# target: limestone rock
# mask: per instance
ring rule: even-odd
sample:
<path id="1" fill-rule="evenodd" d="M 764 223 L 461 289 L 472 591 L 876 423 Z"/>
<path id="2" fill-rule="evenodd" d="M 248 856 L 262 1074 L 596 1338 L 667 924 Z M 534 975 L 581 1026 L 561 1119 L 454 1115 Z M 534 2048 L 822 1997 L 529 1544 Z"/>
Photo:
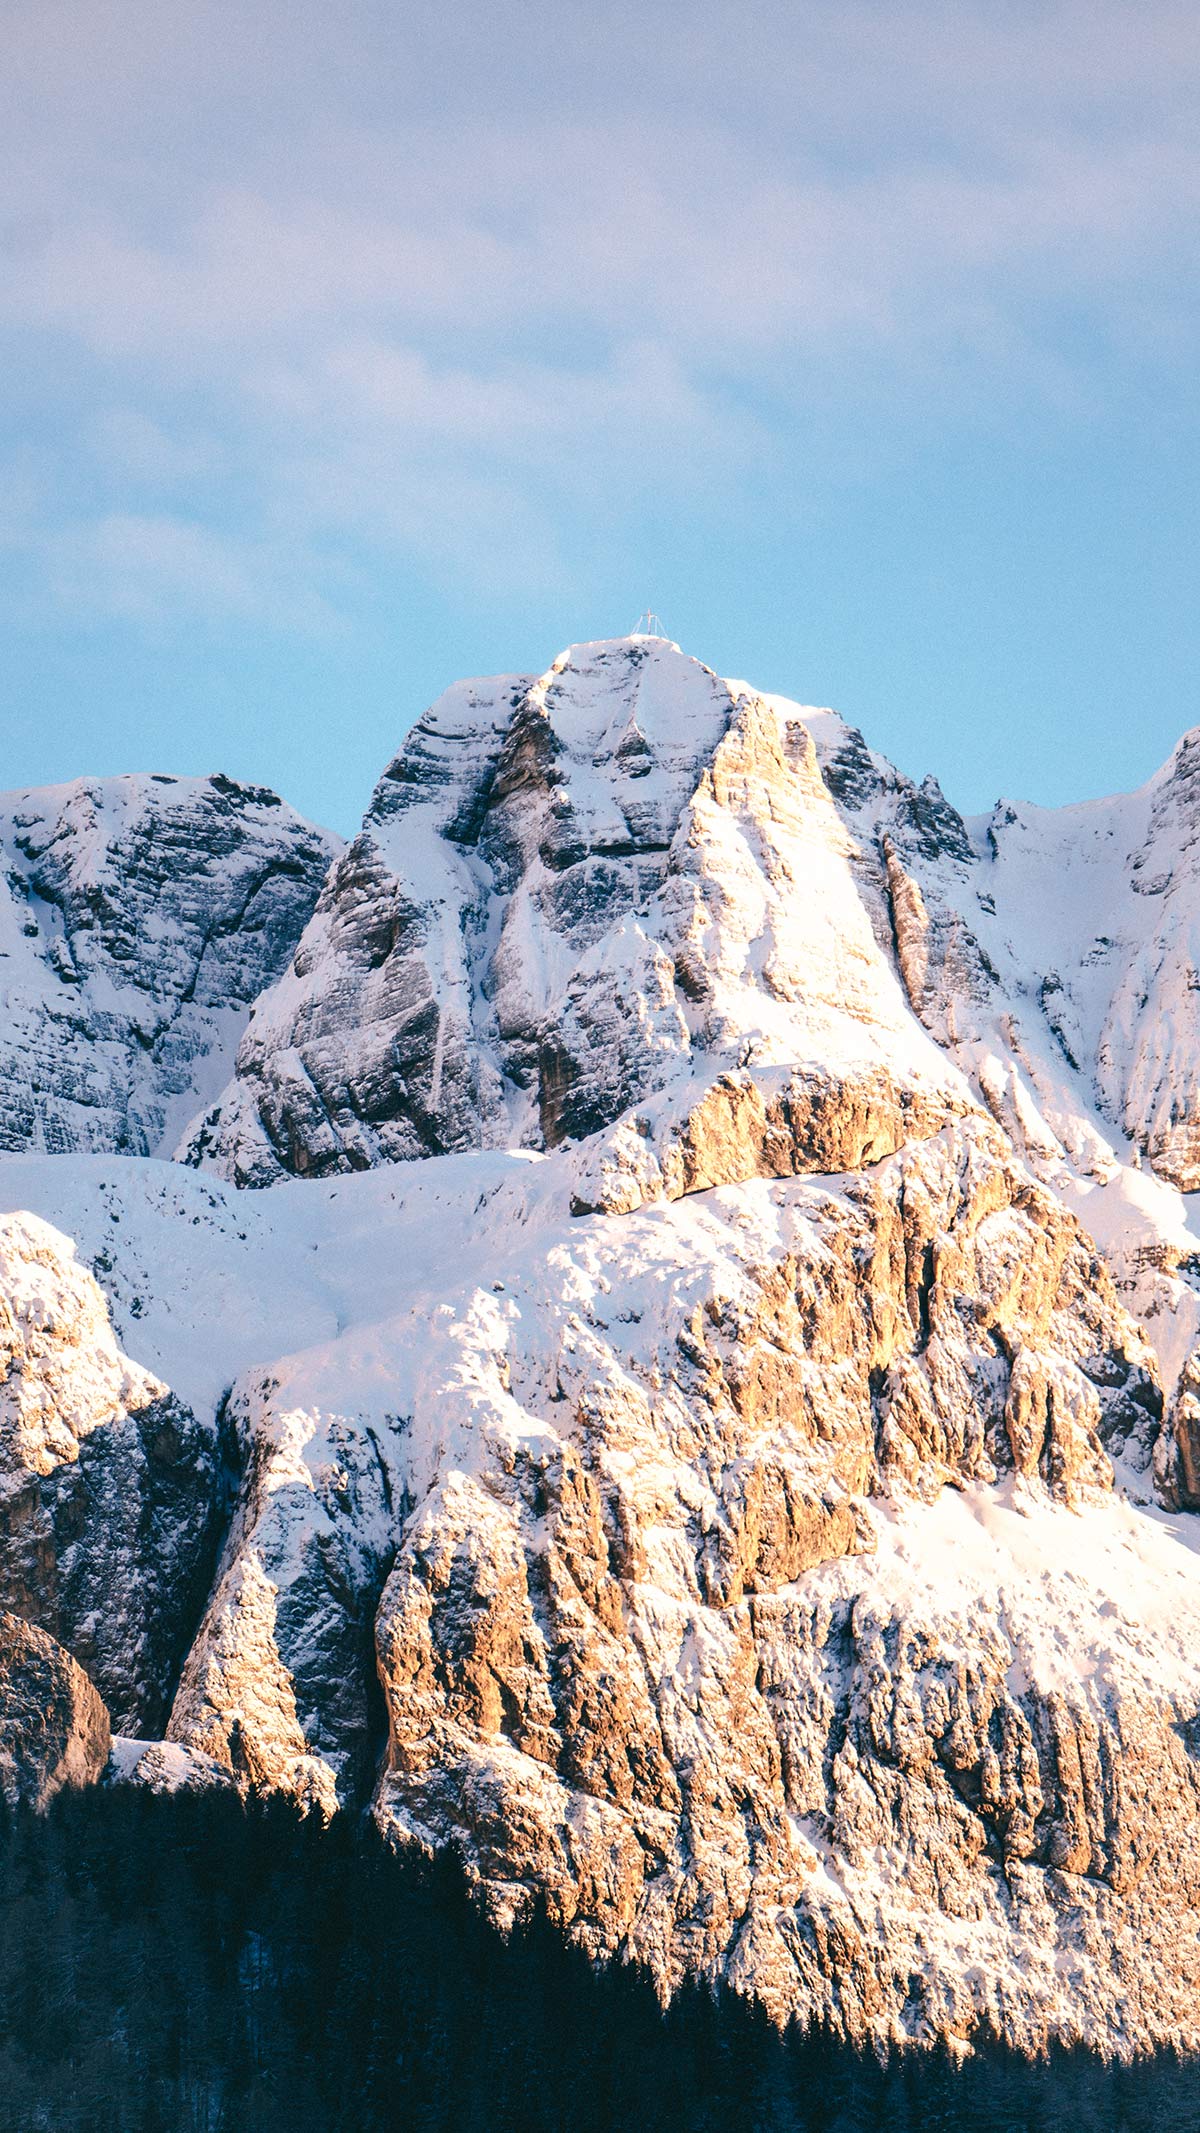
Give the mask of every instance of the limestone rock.
<path id="1" fill-rule="evenodd" d="M 983 2012 L 1018 2042 L 1111 2022 L 1124 1913 L 1107 1880 L 1146 1842 L 1142 1807 L 1107 1808 L 1116 1737 L 1140 1696 L 1148 1788 L 1191 1770 L 1177 1729 L 1200 1704 L 1200 1675 L 1164 1693 L 1138 1624 L 1105 1630 L 1126 1701 L 1068 1695 L 1062 1677 L 1125 1572 L 1109 1565 L 1081 1605 L 1070 1529 L 1094 1527 L 1114 1554 L 1131 1513 L 1112 1499 L 1110 1446 L 1149 1458 L 1162 1407 L 1153 1359 L 1079 1224 L 1017 1163 L 995 1124 L 972 1113 L 858 1171 L 728 1185 L 620 1216 L 570 1217 L 561 1184 L 568 1158 L 464 1172 L 467 1225 L 441 1245 L 431 1224 L 438 1165 L 412 1165 L 410 1185 L 363 1179 L 337 1189 L 339 1209 L 368 1187 L 409 1241 L 381 1274 L 381 1318 L 324 1350 L 243 1378 L 230 1401 L 246 1477 L 220 1575 L 171 1712 L 170 1742 L 252 1784 L 329 1810 L 364 1798 L 377 1746 L 369 1634 L 386 1703 L 387 1747 L 374 1810 L 396 1841 L 458 1846 L 502 1917 L 539 1892 L 592 1950 L 634 1950 L 668 1984 L 697 1971 L 734 1977 L 781 2012 L 819 2009 L 854 2036 L 960 2034 Z M 1150 1908 L 1190 1884 L 1184 1813 Z M 1099 1922 L 1084 1932 L 1061 1875 L 1100 1877 Z M 983 1937 L 1001 1982 L 990 2000 L 955 1935 Z M 1098 1982 L 1073 2016 L 1058 1963 L 1094 1963 Z M 997 1521 L 1018 1538 L 979 1566 Z M 1155 2034 L 1157 2000 L 1147 1981 L 1139 2035 Z M 1014 1924 L 1009 1884 L 1028 1873 L 1027 1906 Z"/>
<path id="2" fill-rule="evenodd" d="M 109 1717 L 102 1700 L 83 1671 L 60 1645 L 42 1630 L 10 1613 L 0 1613 L 0 1791 L 9 1805 L 26 1804 L 42 1811 L 64 1786 L 81 1787 L 97 1782 L 107 1766 L 111 1741 Z"/>
<path id="3" fill-rule="evenodd" d="M 732 1071 L 811 1068 L 814 1078 L 853 1085 L 890 1074 L 944 1112 L 970 1104 L 968 1088 L 914 1021 L 895 970 L 876 940 L 853 871 L 853 845 L 837 816 L 799 713 L 723 681 L 671 644 L 638 639 L 571 648 L 539 679 L 462 684 L 429 711 L 380 783 L 360 834 L 331 875 L 289 972 L 261 1004 L 239 1051 L 236 1077 L 184 1152 L 243 1183 L 265 1184 L 285 1170 L 313 1177 L 476 1146 L 552 1146 L 589 1137 L 664 1090 L 693 1110 L 706 1088 Z"/>
<path id="4" fill-rule="evenodd" d="M 405 741 L 241 1036 L 235 1073 L 185 1135 L 186 1166 L 108 1166 L 20 1164 L 21 1185 L 73 1227 L 160 1376 L 124 1360 L 90 1277 L 29 1217 L 0 1228 L 0 1595 L 82 1654 L 127 1731 L 117 1759 L 134 1781 L 278 1791 L 324 1814 L 369 1803 L 393 1842 L 456 1846 L 500 1918 L 540 1895 L 587 1949 L 645 1960 L 663 1985 L 713 1975 L 859 2039 L 967 2039 L 980 2024 L 1028 2051 L 1054 2036 L 1125 2054 L 1176 2039 L 1200 2049 L 1200 1553 L 1188 1542 L 1200 1491 L 1200 1232 L 1174 1184 L 1194 1182 L 1200 1048 L 1193 955 L 1195 735 L 1141 794 L 1058 813 L 1006 806 L 967 822 L 930 779 L 914 785 L 834 716 L 725 681 L 661 641 L 575 646 L 541 676 L 462 684 Z M 59 985 L 87 958 L 73 936 L 52 950 Z M 138 1043 L 91 1018 L 88 1042 Z"/>
<path id="5" fill-rule="evenodd" d="M 595 1135 L 577 1160 L 571 1203 L 574 1213 L 625 1214 L 645 1204 L 752 1179 L 857 1171 L 881 1161 L 911 1141 L 927 1138 L 973 1108 L 963 1093 L 898 1086 L 885 1070 L 850 1076 L 824 1074 L 817 1070 L 755 1073 L 744 1069 L 719 1075 L 693 1102 L 650 1101 L 608 1133 Z"/>
<path id="6" fill-rule="evenodd" d="M 325 1813 L 366 1796 L 372 1780 L 378 1723 L 372 1649 L 375 1604 L 393 1556 L 396 1530 L 407 1500 L 397 1417 L 359 1417 L 357 1430 L 338 1415 L 323 1429 L 312 1412 L 289 1405 L 286 1383 L 270 1376 L 241 1383 L 229 1406 L 243 1473 L 240 1500 L 200 1629 L 182 1672 L 170 1717 L 169 1738 L 212 1761 L 245 1789 L 277 1790 Z"/>
<path id="7" fill-rule="evenodd" d="M 540 1435 L 471 1474 L 449 1469 L 410 1516 L 378 1612 L 378 1652 L 391 1735 L 376 1811 L 401 1842 L 456 1843 L 505 1916 L 536 1888 L 590 1948 L 635 1950 L 668 1984 L 697 1969 L 744 1980 L 783 2013 L 817 2006 L 851 2035 L 934 2033 L 942 2016 L 910 2001 L 916 1941 L 949 1904 L 1007 1934 L 1003 1859 L 1036 1856 L 1040 1870 L 1078 1871 L 1089 1806 L 1074 1708 L 1006 1688 L 1025 1663 L 999 1616 L 945 1623 L 934 1608 L 924 1635 L 934 1718 L 909 1713 L 912 1745 L 901 1754 L 895 1729 L 909 1689 L 879 1700 L 880 1655 L 912 1632 L 886 1614 L 891 1571 L 873 1569 L 881 1505 L 933 1503 L 943 1488 L 1027 1487 L 1038 1502 L 1093 1503 L 1112 1481 L 1105 1440 L 1153 1437 L 1161 1404 L 1151 1358 L 1079 1228 L 1008 1159 L 996 1129 L 968 1120 L 849 1180 L 758 1187 L 778 1231 L 765 1257 L 739 1231 L 754 1228 L 750 1201 L 726 1195 L 721 1290 L 639 1326 L 635 1361 L 600 1325 L 563 1329 L 552 1397 Z M 906 1832 L 894 1860 L 900 1920 L 864 1926 L 821 1890 L 859 1872 L 865 1889 L 896 1814 Z M 1172 1713 L 1158 1709 L 1155 1753 L 1170 1761 Z M 522 1293 L 521 1325 L 539 1351 L 547 1344 Z M 973 2001 L 959 1980 L 950 2026 L 965 2024 Z M 992 1680 L 997 1716 L 977 1702 L 980 1679 Z M 1034 1993 L 1019 2023 L 1050 2020 Z M 630 1216 L 612 1250 L 634 1251 Z"/>

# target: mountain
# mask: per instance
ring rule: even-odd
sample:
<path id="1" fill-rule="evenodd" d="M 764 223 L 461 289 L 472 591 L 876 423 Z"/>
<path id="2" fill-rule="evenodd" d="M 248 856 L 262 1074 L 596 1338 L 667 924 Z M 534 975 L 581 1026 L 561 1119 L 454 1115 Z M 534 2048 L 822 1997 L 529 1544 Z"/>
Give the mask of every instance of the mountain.
<path id="1" fill-rule="evenodd" d="M 301 820 L 269 790 L 242 786 L 219 774 L 209 779 L 154 776 L 82 779 L 64 786 L 0 795 L 0 1150 L 169 1152 L 186 1123 L 226 1077 L 253 999 L 288 965 L 339 841 Z"/>
<path id="2" fill-rule="evenodd" d="M 332 871 L 289 972 L 261 1003 L 239 1051 L 235 1079 L 185 1151 L 240 1183 L 265 1183 L 285 1172 L 315 1177 L 476 1147 L 553 1147 L 592 1136 L 646 1104 L 651 1147 L 672 1145 L 702 1092 L 728 1072 L 762 1110 L 761 1131 L 788 1135 L 787 1102 L 820 1111 L 823 1090 L 853 1083 L 894 1147 L 913 1105 L 933 1113 L 969 1107 L 967 1088 L 914 1019 L 891 961 L 876 941 L 852 869 L 852 845 L 822 784 L 806 727 L 655 639 L 573 647 L 541 679 L 466 684 L 439 700 L 383 775 L 359 834 Z"/>
<path id="3" fill-rule="evenodd" d="M 89 1153 L 12 1152 L 0 1165 L 0 1603 L 47 1631 L 91 1673 L 117 1723 L 113 1769 L 153 1789 L 230 1782 L 334 1811 L 367 1803 L 393 1843 L 458 1849 L 501 1920 L 537 1893 L 587 1950 L 643 1960 L 663 1986 L 711 1975 L 856 2038 L 1080 2040 L 1115 2054 L 1200 2038 L 1200 1242 L 1189 1197 L 1200 1140 L 1193 928 L 1200 922 L 1195 736 L 1139 795 L 1055 813 L 1010 806 L 965 822 L 931 779 L 914 786 L 837 718 L 723 680 L 660 639 L 573 646 L 543 676 L 461 684 L 416 724 L 272 970 L 168 1162 L 117 1138 Z M 77 1045 L 117 1043 L 81 1015 Z"/>

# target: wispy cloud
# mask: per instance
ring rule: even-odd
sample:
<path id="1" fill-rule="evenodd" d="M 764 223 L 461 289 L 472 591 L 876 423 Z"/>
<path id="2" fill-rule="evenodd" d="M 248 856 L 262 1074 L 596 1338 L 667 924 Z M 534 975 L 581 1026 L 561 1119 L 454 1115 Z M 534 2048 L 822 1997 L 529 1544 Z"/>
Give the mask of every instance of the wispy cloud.
<path id="1" fill-rule="evenodd" d="M 20 366 L 64 377 L 58 427 L 49 385 L 35 393 L 53 495 L 27 535 L 50 597 L 159 623 L 169 611 L 323 615 L 339 603 L 339 535 L 494 584 L 519 569 L 552 581 L 562 562 L 561 501 L 572 485 L 591 484 L 597 526 L 645 491 L 716 495 L 770 453 L 773 421 L 839 409 L 852 429 L 855 393 L 914 398 L 949 373 L 984 397 L 1095 390 L 1090 347 L 1122 338 L 1132 360 L 1180 365 L 1194 355 L 1198 313 L 1181 271 L 1200 235 L 1200 144 L 1187 119 L 1200 78 L 1200 35 L 1194 8 L 1150 0 L 1132 36 L 1128 8 L 1111 4 L 876 5 L 607 6 L 572 24 L 560 7 L 399 11 L 359 0 L 342 10 L 205 0 L 22 0 L 9 36 L 0 322 Z M 1063 348 L 1063 308 L 1089 329 Z"/>
<path id="2" fill-rule="evenodd" d="M 192 627 L 232 621 L 290 634 L 324 636 L 340 627 L 326 587 L 315 582 L 314 557 L 294 542 L 243 536 L 168 513 L 109 512 L 78 521 L 28 517 L 17 544 L 37 574 L 24 602 L 27 617 L 41 608 L 86 620 L 90 617 L 133 623 L 157 635 L 183 622 Z"/>

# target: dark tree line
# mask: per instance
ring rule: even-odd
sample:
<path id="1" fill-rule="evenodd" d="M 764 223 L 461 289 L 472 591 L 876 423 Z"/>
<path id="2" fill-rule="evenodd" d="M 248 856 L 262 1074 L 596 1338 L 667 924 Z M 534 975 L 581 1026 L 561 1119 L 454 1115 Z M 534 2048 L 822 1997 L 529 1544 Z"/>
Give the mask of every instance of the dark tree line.
<path id="1" fill-rule="evenodd" d="M 299 1823 L 288 1811 L 216 1795 L 165 1798 L 122 1789 L 62 1798 L 46 1819 L 9 1815 L 0 1822 L 0 2133 L 393 2133 L 905 2133 L 1143 2133 L 1200 2129 L 1200 2071 L 1171 2058 L 1124 2070 L 1066 2052 L 1034 2067 L 990 2045 L 960 2068 L 942 2053 L 908 2053 L 881 2065 L 819 2032 L 780 2036 L 756 2009 L 733 1995 L 687 1989 L 664 2012 L 645 1978 L 625 1965 L 595 1970 L 539 1917 L 505 1939 L 487 1924 L 453 1864 L 393 1858 L 367 1825 Z"/>

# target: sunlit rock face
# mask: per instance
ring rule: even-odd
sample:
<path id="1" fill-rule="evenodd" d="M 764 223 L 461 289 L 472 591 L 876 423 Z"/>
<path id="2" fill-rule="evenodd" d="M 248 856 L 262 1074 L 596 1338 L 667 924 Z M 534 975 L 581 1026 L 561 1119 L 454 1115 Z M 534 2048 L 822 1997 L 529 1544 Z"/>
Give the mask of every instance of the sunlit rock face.
<path id="1" fill-rule="evenodd" d="M 145 1785 L 224 1784 L 282 1794 L 324 1814 L 370 1807 L 394 1843 L 456 1848 L 500 1918 L 540 1897 L 590 1951 L 645 1961 L 665 1988 L 702 1974 L 863 2040 L 1078 2039 L 1119 2054 L 1200 2034 L 1200 1236 L 1185 1198 L 1197 1059 L 1192 962 L 1194 736 L 1140 795 L 1053 813 L 1010 806 L 964 821 L 931 778 L 915 785 L 838 718 L 721 678 L 660 639 L 573 646 L 544 675 L 460 684 L 419 721 L 380 781 L 359 835 L 332 863 L 242 1021 L 235 1068 L 198 1099 L 175 1164 L 24 1157 L 0 1165 L 0 1323 L 8 1354 L 0 1411 L 0 1603 L 40 1622 L 85 1664 L 125 1734 L 115 1766 Z"/>
<path id="2" fill-rule="evenodd" d="M 339 841 L 303 822 L 272 793 L 217 776 L 209 779 L 142 776 L 79 780 L 70 785 L 0 795 L 0 1150 L 169 1152 L 183 1127 L 226 1076 L 255 996 L 287 966 Z"/>
<path id="3" fill-rule="evenodd" d="M 729 1189 L 713 1197 L 715 1286 L 699 1283 L 681 1244 L 667 1285 L 668 1240 L 628 1217 L 592 1272 L 590 1310 L 553 1319 L 518 1281 L 513 1325 L 476 1363 L 481 1444 L 494 1403 L 493 1456 L 445 1468 L 409 1517 L 378 1611 L 378 1661 L 391 1730 L 375 1811 L 399 1841 L 455 1844 L 505 1916 L 536 1890 L 593 1949 L 632 1951 L 670 1985 L 698 1967 L 761 1990 L 779 2014 L 815 2007 L 856 2036 L 968 2030 L 980 1995 L 942 1948 L 947 1912 L 1005 1959 L 991 2002 L 1023 2041 L 1112 2015 L 1114 1978 L 1072 2014 L 1069 1992 L 1047 1994 L 1056 1950 L 1081 1965 L 1112 1944 L 1141 1812 L 1113 1827 L 1096 1772 L 1117 1753 L 1117 1707 L 1065 1692 L 1053 1587 L 986 1540 L 986 1500 L 1028 1505 L 1050 1565 L 1071 1512 L 1109 1536 L 1110 1445 L 1148 1466 L 1161 1406 L 1153 1362 L 1085 1237 L 1010 1161 L 995 1130 L 974 1124 L 929 1138 L 857 1178 Z M 1154 1714 L 1139 1754 L 1194 1799 L 1191 1762 L 1132 1628 L 1121 1660 Z M 969 1492 L 974 1511 L 958 1515 L 959 1562 L 939 1536 L 923 1583 L 920 1532 L 946 1490 Z M 1198 1854 L 1182 1810 L 1155 1903 L 1195 1881 Z M 1095 1872 L 1103 1886 L 1100 1923 L 1082 1938 L 1059 1875 Z M 1008 1878 L 1024 1874 L 1029 1918 L 1011 1918 Z M 418 1410 L 409 1441 L 436 1425 Z"/>
<path id="4" fill-rule="evenodd" d="M 572 1501 L 595 1560 L 578 1570 L 627 1626 L 644 1580 L 685 1607 L 722 1608 L 876 1544 L 868 1500 L 895 1485 L 932 1499 L 945 1483 L 1023 1474 L 1065 1503 L 1111 1486 L 1110 1442 L 1148 1467 L 1162 1405 L 1153 1360 L 1078 1227 L 1008 1162 L 997 1131 L 978 1121 L 929 1139 L 861 1178 L 721 1197 L 701 1241 L 657 1224 L 576 1226 L 563 1202 L 538 1214 L 511 1183 L 504 1196 L 514 1230 L 528 1234 L 516 1281 L 500 1228 L 483 1228 L 514 1304 L 493 1307 L 451 1272 L 445 1293 L 387 1320 L 385 1352 L 366 1384 L 401 1410 L 317 1413 L 307 1361 L 238 1386 L 230 1404 L 247 1476 L 225 1564 L 175 1703 L 171 1732 L 253 1779 L 324 1799 L 354 1798 L 370 1772 L 372 1622 L 383 1639 L 380 1679 L 389 1692 L 416 1670 L 426 1682 L 517 1724 L 497 1663 L 459 1649 L 464 1609 L 442 1591 L 467 1571 L 463 1540 L 481 1584 L 466 1612 L 485 1642 L 498 1635 L 523 1680 L 533 1594 L 547 1592 L 543 1546 L 548 1493 Z M 405 1688 L 394 1710 L 415 1732 L 436 1789 L 448 1780 L 429 1710 Z M 488 1601 L 496 1545 L 516 1563 L 523 1615 L 499 1628 Z M 529 1677 L 525 1686 L 553 1713 L 553 1680 Z M 571 1729 L 562 1713 L 546 1718 L 562 1755 Z M 361 1374 L 347 1346 L 348 1389 Z"/>
<path id="5" fill-rule="evenodd" d="M 19 1804 L 44 1810 L 64 1786 L 77 1789 L 97 1782 L 108 1765 L 111 1742 L 109 1718 L 103 1703 L 83 1671 L 50 1635 L 13 1615 L 0 1612 L 0 1796 L 10 1808 Z"/>

